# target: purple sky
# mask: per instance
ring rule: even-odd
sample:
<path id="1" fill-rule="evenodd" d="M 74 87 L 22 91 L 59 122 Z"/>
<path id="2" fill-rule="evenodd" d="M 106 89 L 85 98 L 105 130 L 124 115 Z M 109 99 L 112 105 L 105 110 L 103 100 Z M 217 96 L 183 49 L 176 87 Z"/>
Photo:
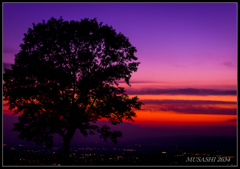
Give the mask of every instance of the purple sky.
<path id="1" fill-rule="evenodd" d="M 61 15 L 64 20 L 78 20 L 86 18 L 92 19 L 96 17 L 98 21 L 112 26 L 117 32 L 121 32 L 128 37 L 133 46 L 136 46 L 138 51 L 136 55 L 141 63 L 138 72 L 133 75 L 132 80 L 151 81 L 169 83 L 188 83 L 202 85 L 214 85 L 218 84 L 230 86 L 236 84 L 237 50 L 237 3 L 137 3 L 3 3 L 3 62 L 10 63 L 14 63 L 14 55 L 20 50 L 19 45 L 22 41 L 23 35 L 33 23 L 38 23 L 51 17 L 60 18 Z"/>

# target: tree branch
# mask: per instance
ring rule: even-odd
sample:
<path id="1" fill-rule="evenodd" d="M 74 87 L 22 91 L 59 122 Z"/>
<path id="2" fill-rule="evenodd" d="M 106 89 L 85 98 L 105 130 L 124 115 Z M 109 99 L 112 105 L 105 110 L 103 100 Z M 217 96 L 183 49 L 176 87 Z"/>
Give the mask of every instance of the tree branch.
<path id="1" fill-rule="evenodd" d="M 90 110 L 95 102 L 97 97 L 95 97 L 94 100 L 91 105 L 87 112 L 88 114 L 90 111 Z"/>

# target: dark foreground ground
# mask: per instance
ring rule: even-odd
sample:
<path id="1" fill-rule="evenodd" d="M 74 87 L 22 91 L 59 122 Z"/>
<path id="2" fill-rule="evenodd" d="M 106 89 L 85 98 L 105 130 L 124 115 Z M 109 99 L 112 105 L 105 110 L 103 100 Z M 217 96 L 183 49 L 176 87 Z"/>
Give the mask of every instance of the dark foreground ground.
<path id="1" fill-rule="evenodd" d="M 128 166 L 136 165 L 143 166 L 141 165 L 150 166 L 164 166 L 175 165 L 179 166 L 190 165 L 194 166 L 198 165 L 221 166 L 236 166 L 237 164 L 236 160 L 237 158 L 236 150 L 234 149 L 219 148 L 219 149 L 208 147 L 200 147 L 196 148 L 183 146 L 143 146 L 137 144 L 133 145 L 113 147 L 107 147 L 95 146 L 91 147 L 85 146 L 81 146 L 72 148 L 70 154 L 70 161 L 69 165 L 81 166 L 86 165 L 106 166 L 113 165 L 124 165 L 122 166 L 130 165 Z M 27 145 L 13 145 L 4 145 L 3 158 L 3 166 L 25 166 L 35 165 L 49 166 L 47 165 L 56 166 L 62 166 L 62 156 L 61 147 L 54 147 L 49 150 L 44 149 L 44 147 L 40 146 L 36 146 L 30 147 Z"/>

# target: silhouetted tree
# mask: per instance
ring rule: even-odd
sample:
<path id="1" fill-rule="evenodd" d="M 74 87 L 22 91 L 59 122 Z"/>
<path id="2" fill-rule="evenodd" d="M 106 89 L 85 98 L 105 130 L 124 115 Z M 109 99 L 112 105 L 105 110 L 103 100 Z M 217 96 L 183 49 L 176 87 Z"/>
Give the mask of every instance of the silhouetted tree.
<path id="1" fill-rule="evenodd" d="M 12 69 L 6 69 L 3 78 L 4 82 L 4 100 L 8 101 L 10 111 L 14 109 L 14 114 L 23 113 L 19 117 L 19 122 L 14 124 L 14 131 L 20 131 L 19 138 L 35 142 L 38 144 L 46 143 L 47 149 L 53 145 L 52 137 L 54 133 L 60 134 L 63 138 L 63 154 L 67 157 L 69 153 L 69 149 L 70 141 L 78 128 L 84 136 L 98 132 L 105 141 L 108 137 L 115 143 L 117 143 L 116 138 L 122 135 L 120 131 L 109 131 L 110 128 L 104 125 L 101 128 L 96 125 L 96 121 L 102 118 L 106 118 L 114 125 L 121 123 L 123 119 L 133 121 L 132 117 L 136 116 L 133 109 L 140 109 L 142 103 L 138 101 L 137 97 L 129 98 L 123 87 L 119 87 L 118 81 L 122 79 L 130 86 L 129 82 L 132 72 L 136 72 L 140 62 L 132 62 L 138 58 L 134 56 L 136 48 L 131 45 L 128 39 L 122 33 L 117 33 L 111 26 L 99 24 L 95 19 L 91 20 L 85 19 L 80 21 L 63 21 L 62 17 L 59 20 L 52 18 L 46 23 L 43 19 L 43 22 L 36 25 L 33 22 L 33 29 L 29 28 L 23 39 L 24 43 L 20 45 L 21 49 L 15 56 L 15 64 L 12 65 Z"/>

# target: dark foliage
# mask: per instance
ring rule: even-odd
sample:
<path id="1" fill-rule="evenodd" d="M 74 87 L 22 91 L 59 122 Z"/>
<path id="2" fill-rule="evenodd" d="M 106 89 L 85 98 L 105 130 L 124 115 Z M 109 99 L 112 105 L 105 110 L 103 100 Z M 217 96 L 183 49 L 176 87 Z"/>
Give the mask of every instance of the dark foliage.
<path id="1" fill-rule="evenodd" d="M 4 100 L 8 100 L 9 109 L 16 112 L 13 114 L 23 113 L 19 117 L 19 122 L 14 124 L 15 128 L 13 130 L 20 132 L 19 138 L 35 142 L 38 144 L 46 143 L 47 147 L 51 147 L 53 144 L 52 140 L 53 134 L 58 133 L 64 138 L 64 146 L 67 153 L 70 141 L 77 129 L 85 136 L 98 132 L 103 139 L 109 138 L 115 143 L 117 143 L 116 138 L 122 136 L 121 131 L 115 131 L 111 132 L 107 126 L 99 127 L 94 123 L 102 118 L 106 118 L 113 124 L 117 124 L 121 123 L 123 119 L 133 121 L 132 117 L 136 117 L 134 109 L 140 109 L 142 103 L 138 101 L 137 97 L 130 98 L 125 92 L 124 88 L 118 86 L 118 81 L 122 79 L 129 85 L 132 72 L 136 72 L 140 62 L 133 62 L 138 59 L 134 55 L 136 48 L 131 45 L 128 39 L 122 33 L 117 33 L 111 26 L 99 24 L 94 18 L 93 20 L 85 19 L 80 21 L 65 21 L 61 18 L 58 20 L 52 17 L 49 21 L 40 23 L 28 29 L 28 32 L 24 34 L 24 43 L 20 45 L 21 49 L 15 56 L 15 64 L 12 65 L 12 69 L 6 69 L 3 77 L 4 83 Z"/>

